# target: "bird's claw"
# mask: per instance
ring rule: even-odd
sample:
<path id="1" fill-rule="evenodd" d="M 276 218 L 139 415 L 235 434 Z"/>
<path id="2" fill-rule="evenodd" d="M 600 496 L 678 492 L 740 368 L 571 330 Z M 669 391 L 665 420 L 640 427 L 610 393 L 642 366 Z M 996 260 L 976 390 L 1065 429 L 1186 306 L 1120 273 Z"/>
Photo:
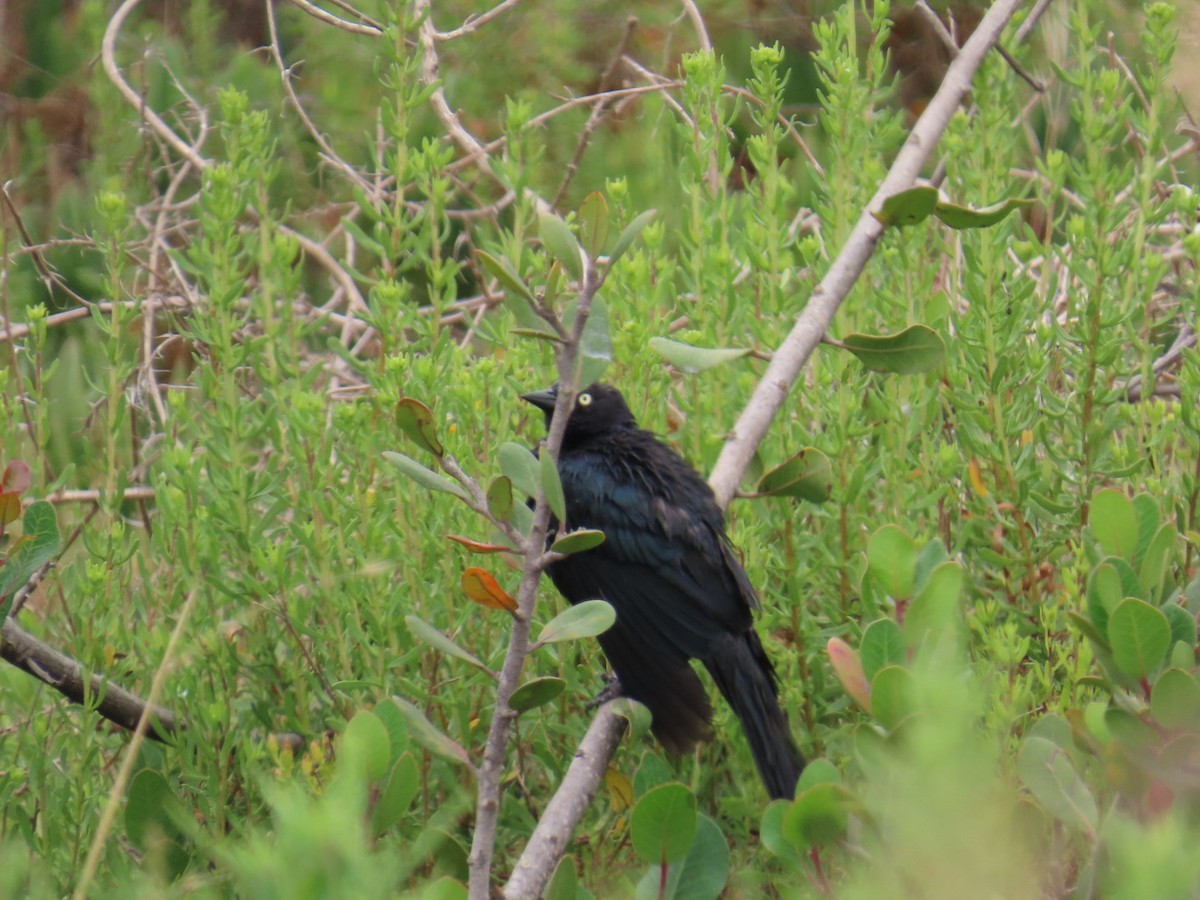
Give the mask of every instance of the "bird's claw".
<path id="1" fill-rule="evenodd" d="M 621 684 L 615 673 L 607 672 L 603 676 L 606 683 L 603 689 L 590 701 L 586 705 L 586 709 L 590 711 L 611 700 L 625 695 Z"/>

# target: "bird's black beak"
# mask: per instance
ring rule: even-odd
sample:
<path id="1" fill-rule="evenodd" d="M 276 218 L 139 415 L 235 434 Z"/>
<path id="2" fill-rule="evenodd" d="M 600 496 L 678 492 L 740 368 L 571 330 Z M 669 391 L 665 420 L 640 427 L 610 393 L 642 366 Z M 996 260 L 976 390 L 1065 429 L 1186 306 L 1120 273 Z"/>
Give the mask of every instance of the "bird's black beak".
<path id="1" fill-rule="evenodd" d="M 554 410 L 558 393 L 557 385 L 543 390 L 524 394 L 521 395 L 521 399 L 531 403 L 548 414 Z"/>

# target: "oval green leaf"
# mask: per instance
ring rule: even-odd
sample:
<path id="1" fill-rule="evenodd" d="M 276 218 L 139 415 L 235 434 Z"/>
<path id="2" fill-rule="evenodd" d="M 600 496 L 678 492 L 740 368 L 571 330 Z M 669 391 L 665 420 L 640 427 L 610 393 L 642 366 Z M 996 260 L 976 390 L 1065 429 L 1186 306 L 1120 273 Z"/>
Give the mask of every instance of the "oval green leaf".
<path id="1" fill-rule="evenodd" d="M 506 474 L 493 479 L 486 492 L 486 499 L 488 510 L 497 520 L 505 521 L 509 518 L 513 505 L 512 481 Z"/>
<path id="2" fill-rule="evenodd" d="M 942 635 L 958 628 L 961 624 L 959 601 L 963 582 L 963 571 L 956 561 L 947 561 L 936 568 L 911 603 L 905 615 L 903 629 L 907 646 L 914 649 L 920 646 L 930 637 L 936 640 Z"/>
<path id="3" fill-rule="evenodd" d="M 551 551 L 564 554 L 570 554 L 577 553 L 592 549 L 604 542 L 605 538 L 603 531 L 589 529 L 580 529 L 568 533 L 554 542 L 551 547 Z"/>
<path id="4" fill-rule="evenodd" d="M 662 337 L 654 337 L 649 340 L 649 347 L 663 357 L 670 363 L 682 371 L 690 373 L 697 373 L 746 356 L 752 351 L 747 348 L 701 348 Z"/>
<path id="5" fill-rule="evenodd" d="M 590 257 L 594 259 L 602 253 L 607 239 L 609 220 L 609 212 L 607 202 L 603 194 L 596 192 L 592 192 L 584 198 L 578 213 L 578 219 L 582 245 Z"/>
<path id="6" fill-rule="evenodd" d="M 1171 637 L 1170 625 L 1166 617 L 1160 610 L 1136 598 L 1126 598 L 1112 611 L 1108 626 L 1108 637 L 1114 661 L 1119 671 L 1128 678 L 1141 680 L 1150 677 L 1163 664 L 1170 649 Z"/>
<path id="7" fill-rule="evenodd" d="M 896 728 L 914 712 L 912 696 L 912 675 L 905 669 L 894 665 L 885 667 L 876 673 L 871 683 L 871 714 L 874 719 L 890 731 Z"/>
<path id="8" fill-rule="evenodd" d="M 557 259 L 570 274 L 577 280 L 582 277 L 582 248 L 567 224 L 559 217 L 551 212 L 539 213 L 539 236 L 543 245 L 553 258 Z"/>
<path id="9" fill-rule="evenodd" d="M 388 829 L 394 826 L 407 811 L 418 794 L 421 786 L 420 770 L 412 753 L 404 753 L 394 764 L 383 788 L 380 792 L 371 813 L 371 832 L 377 838 Z"/>
<path id="10" fill-rule="evenodd" d="M 827 456 L 814 448 L 804 448 L 779 466 L 763 475 L 756 485 L 755 492 L 764 496 L 787 496 L 798 497 L 816 503 L 824 503 L 832 494 L 832 466 Z"/>
<path id="11" fill-rule="evenodd" d="M 1159 724 L 1167 728 L 1182 728 L 1200 731 L 1200 684 L 1191 673 L 1177 668 L 1165 670 L 1154 684 L 1151 696 L 1151 713 Z"/>
<path id="12" fill-rule="evenodd" d="M 444 453 L 444 449 L 437 437 L 433 414 L 429 407 L 417 400 L 410 398 L 403 398 L 397 404 L 395 415 L 396 421 L 401 430 L 420 447 L 440 458 Z"/>
<path id="13" fill-rule="evenodd" d="M 564 493 L 555 460 L 547 453 L 543 452 L 539 458 L 540 480 L 542 491 L 546 501 L 558 522 L 564 522 L 566 517 Z"/>
<path id="14" fill-rule="evenodd" d="M 630 831 L 633 848 L 643 860 L 653 865 L 669 864 L 683 859 L 690 848 L 697 829 L 697 813 L 695 797 L 687 787 L 676 781 L 653 788 L 642 796 L 635 806 L 631 816 Z"/>
<path id="15" fill-rule="evenodd" d="M 341 736 L 338 756 L 355 762 L 370 781 L 377 781 L 385 775 L 392 758 L 389 734 L 382 720 L 371 712 L 366 710 L 359 710 L 346 725 Z"/>
<path id="16" fill-rule="evenodd" d="M 825 782 L 797 793 L 796 800 L 784 814 L 782 825 L 784 835 L 792 845 L 802 850 L 824 846 L 837 840 L 845 834 L 849 819 L 848 814 L 850 797 L 842 785 Z"/>
<path id="17" fill-rule="evenodd" d="M 1018 775 L 1047 813 L 1071 827 L 1089 834 L 1094 834 L 1098 819 L 1098 809 L 1095 799 L 1076 771 L 1068 753 L 1046 738 L 1030 737 L 1022 745 L 1018 759 Z"/>
<path id="18" fill-rule="evenodd" d="M 888 666 L 902 665 L 906 658 L 904 639 L 899 625 L 891 619 L 880 619 L 871 623 L 864 631 L 859 650 L 864 675 L 868 680 L 873 679 L 880 670 Z"/>
<path id="19" fill-rule="evenodd" d="M 509 701 L 509 706 L 515 711 L 519 713 L 525 712 L 552 702 L 565 690 L 566 682 L 561 678 L 546 676 L 533 679 L 519 686 L 512 694 Z"/>
<path id="20" fill-rule="evenodd" d="M 589 600 L 570 607 L 553 618 L 542 630 L 537 640 L 538 645 L 597 636 L 608 630 L 616 620 L 616 610 L 604 600 Z"/>
<path id="21" fill-rule="evenodd" d="M 868 370 L 903 375 L 917 374 L 935 369 L 941 365 L 945 356 L 945 343 L 939 334 L 926 325 L 913 325 L 894 335 L 870 335 L 853 333 L 844 337 L 841 342 Z"/>
<path id="22" fill-rule="evenodd" d="M 898 525 L 885 525 L 876 531 L 869 540 L 867 548 L 868 571 L 889 597 L 896 600 L 905 599 L 912 593 L 917 555 L 916 544 Z"/>
<path id="23" fill-rule="evenodd" d="M 1132 560 L 1137 547 L 1139 530 L 1133 502 L 1121 491 L 1105 487 L 1093 496 L 1088 518 L 1091 532 L 1104 553 L 1126 560 Z"/>
<path id="24" fill-rule="evenodd" d="M 536 496 L 540 476 L 538 465 L 538 458 L 529 448 L 514 442 L 505 442 L 497 450 L 500 469 L 516 488 L 529 497 Z"/>

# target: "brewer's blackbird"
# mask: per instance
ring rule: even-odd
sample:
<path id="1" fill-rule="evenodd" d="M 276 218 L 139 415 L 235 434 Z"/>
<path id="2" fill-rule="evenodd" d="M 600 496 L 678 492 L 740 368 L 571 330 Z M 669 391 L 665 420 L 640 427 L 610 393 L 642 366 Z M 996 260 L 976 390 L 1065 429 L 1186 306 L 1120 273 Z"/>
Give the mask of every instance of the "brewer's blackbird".
<path id="1" fill-rule="evenodd" d="M 705 688 L 689 660 L 701 660 L 741 722 L 763 781 L 771 798 L 792 798 L 804 761 L 793 740 L 778 701 L 777 676 L 751 623 L 756 594 L 726 535 L 722 514 L 707 483 L 675 452 L 650 432 L 639 428 L 620 391 L 599 382 L 579 392 L 566 428 L 558 460 L 568 529 L 601 529 L 606 540 L 596 548 L 568 556 L 547 568 L 552 581 L 570 603 L 601 598 L 616 608 L 616 623 L 598 638 L 625 694 L 647 705 L 653 716 L 652 731 L 669 752 L 678 756 L 711 737 L 711 708 Z M 557 395 L 556 387 L 522 396 L 544 411 L 548 428 Z"/>

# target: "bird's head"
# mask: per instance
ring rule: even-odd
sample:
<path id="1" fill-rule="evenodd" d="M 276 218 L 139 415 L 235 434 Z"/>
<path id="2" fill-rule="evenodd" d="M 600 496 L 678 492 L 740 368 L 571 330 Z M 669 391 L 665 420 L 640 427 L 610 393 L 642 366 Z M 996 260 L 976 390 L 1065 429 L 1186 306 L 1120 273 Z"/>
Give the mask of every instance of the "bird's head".
<path id="1" fill-rule="evenodd" d="M 620 391 L 609 385 L 597 382 L 578 392 L 567 424 L 564 443 L 569 444 L 618 429 L 636 427 L 636 421 Z M 544 411 L 547 429 L 551 423 L 558 394 L 556 385 L 548 389 L 521 395 L 523 399 Z"/>

